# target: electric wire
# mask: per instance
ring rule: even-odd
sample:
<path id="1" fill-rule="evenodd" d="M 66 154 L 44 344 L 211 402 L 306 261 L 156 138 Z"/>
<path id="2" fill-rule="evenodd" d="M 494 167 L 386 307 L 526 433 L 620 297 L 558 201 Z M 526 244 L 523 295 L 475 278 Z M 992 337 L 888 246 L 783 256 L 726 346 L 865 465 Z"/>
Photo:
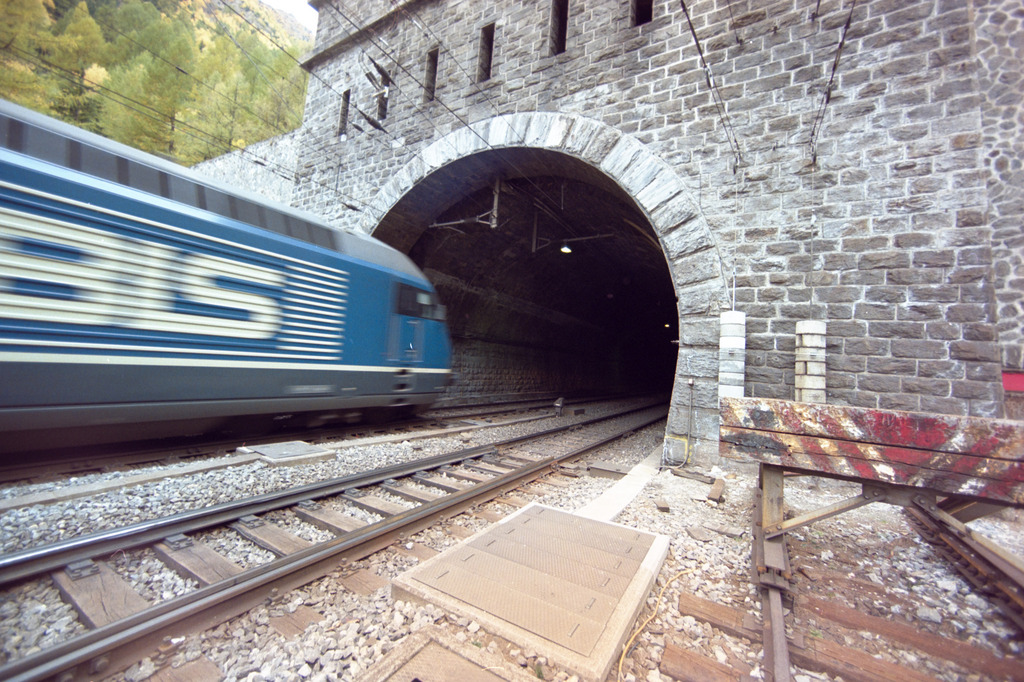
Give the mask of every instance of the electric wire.
<path id="1" fill-rule="evenodd" d="M 278 90 L 264 73 L 260 67 L 248 52 L 235 38 L 228 30 L 226 26 L 216 13 L 213 13 L 214 20 L 220 25 L 225 36 L 229 38 L 241 52 L 251 64 L 267 85 L 277 96 L 283 106 L 294 116 L 300 121 L 304 117 L 292 110 L 287 100 Z M 230 8 L 224 0 L 220 0 L 221 4 L 226 7 Z M 268 67 L 269 70 L 274 71 Z"/>
<path id="2" fill-rule="evenodd" d="M 298 64 L 299 60 L 286 49 L 278 43 L 275 37 L 270 34 L 265 28 L 258 26 L 223 0 L 221 0 L 223 5 L 229 10 L 235 14 L 256 31 L 266 38 L 278 49 Z"/>
<path id="3" fill-rule="evenodd" d="M 366 31 L 368 42 L 381 52 L 415 83 L 421 88 L 425 85 L 388 49 L 372 36 L 369 30 Z M 467 120 L 447 104 L 440 97 L 435 97 L 435 101 L 484 144 L 488 149 L 501 153 L 480 132 L 473 128 Z M 531 183 L 541 196 L 552 206 L 559 205 L 553 199 L 513 162 L 508 159 L 506 155 L 502 155 L 504 162 L 526 180 Z M 352 26 L 354 30 L 352 34 L 356 34 L 364 30 L 341 9 L 330 4 L 324 5 L 333 10 Z M 438 125 L 417 106 L 417 112 L 423 114 L 430 125 L 439 132 Z M 565 230 L 572 232 L 562 219 L 557 220 Z M 344 0 L 339 0 L 339 5 L 344 4 Z M 495 113 L 501 113 L 495 108 Z"/>
<path id="4" fill-rule="evenodd" d="M 728 118 L 725 103 L 715 83 L 711 69 L 705 58 L 701 45 L 686 5 L 685 0 L 680 0 L 682 9 L 695 44 L 701 67 L 703 71 L 721 122 L 731 149 L 735 157 L 736 167 L 742 163 L 742 156 L 737 138 L 733 128 Z"/>
<path id="5" fill-rule="evenodd" d="M 830 101 L 841 56 L 852 21 L 853 13 L 856 6 L 856 0 L 853 0 L 837 46 L 836 53 L 832 64 L 830 76 L 823 93 L 822 100 L 813 122 L 809 142 L 812 158 L 812 163 L 816 163 L 816 142 L 824 121 L 826 107 Z"/>
<path id="6" fill-rule="evenodd" d="M 149 119 L 165 123 L 171 119 L 169 115 L 145 103 L 132 98 L 85 77 L 81 77 L 35 54 L 10 45 L 0 45 L 0 49 L 30 65 L 43 69 L 73 84 L 86 84 L 98 95 Z M 213 144 L 227 151 L 238 151 L 283 180 L 294 183 L 295 175 L 293 170 L 259 155 L 229 140 L 224 140 L 211 133 L 179 119 L 174 119 L 179 126 L 175 129 L 205 144 Z M 321 181 L 310 180 L 321 187 L 329 190 L 343 199 L 343 204 L 346 208 L 360 212 L 369 207 L 365 202 Z"/>
<path id="7" fill-rule="evenodd" d="M 243 102 L 233 100 L 215 87 L 197 77 L 182 67 L 170 61 L 166 58 L 119 29 L 98 19 L 94 19 L 100 26 L 118 34 L 136 46 L 152 55 L 157 59 L 192 79 L 196 83 L 222 98 L 233 105 L 237 106 L 248 113 L 254 118 L 275 129 L 280 133 L 289 132 L 275 123 L 264 118 L 254 111 Z"/>

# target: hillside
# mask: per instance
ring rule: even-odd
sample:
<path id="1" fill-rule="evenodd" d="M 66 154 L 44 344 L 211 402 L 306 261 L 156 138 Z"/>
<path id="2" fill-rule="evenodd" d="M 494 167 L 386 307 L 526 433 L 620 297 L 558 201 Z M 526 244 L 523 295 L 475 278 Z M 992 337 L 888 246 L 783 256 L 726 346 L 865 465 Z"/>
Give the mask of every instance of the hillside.
<path id="1" fill-rule="evenodd" d="M 310 35 L 293 18 L 255 0 L 51 0 L 5 0 L 5 11 L 0 17 L 0 96 L 135 147 L 191 164 L 294 129 L 301 123 L 307 76 L 295 60 L 309 48 Z"/>

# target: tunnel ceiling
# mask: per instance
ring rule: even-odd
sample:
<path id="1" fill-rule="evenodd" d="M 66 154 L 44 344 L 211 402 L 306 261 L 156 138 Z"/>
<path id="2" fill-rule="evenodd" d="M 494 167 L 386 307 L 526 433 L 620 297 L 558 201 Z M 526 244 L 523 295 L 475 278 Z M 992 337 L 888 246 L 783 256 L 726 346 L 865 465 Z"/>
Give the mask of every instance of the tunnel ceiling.
<path id="1" fill-rule="evenodd" d="M 572 157 L 540 149 L 502 149 L 465 157 L 431 174 L 405 195 L 382 220 L 373 235 L 409 254 L 421 268 L 457 278 L 473 289 L 498 292 L 621 334 L 625 325 L 634 333 L 655 332 L 661 337 L 676 338 L 676 307 L 668 267 L 650 224 L 628 196 L 602 172 Z M 496 224 L 492 224 L 496 184 L 498 188 Z M 560 250 L 565 243 L 573 250 L 568 255 Z"/>

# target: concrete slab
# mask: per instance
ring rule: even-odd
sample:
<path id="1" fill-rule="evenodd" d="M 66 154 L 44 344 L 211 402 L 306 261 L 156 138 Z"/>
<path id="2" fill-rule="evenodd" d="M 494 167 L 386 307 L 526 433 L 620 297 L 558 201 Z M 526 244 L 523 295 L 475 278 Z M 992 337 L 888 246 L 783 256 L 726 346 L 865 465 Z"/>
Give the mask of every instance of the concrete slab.
<path id="1" fill-rule="evenodd" d="M 299 464 L 333 459 L 335 455 L 334 450 L 300 441 L 285 442 L 252 446 L 249 449 L 258 454 L 261 460 L 269 464 L 279 466 Z"/>
<path id="2" fill-rule="evenodd" d="M 393 598 L 432 603 L 477 621 L 485 630 L 547 657 L 553 663 L 569 669 L 589 680 L 604 680 L 623 645 L 667 554 L 669 538 L 614 524 L 594 520 L 533 503 L 447 551 L 402 574 L 391 582 Z"/>
<path id="3" fill-rule="evenodd" d="M 609 521 L 614 518 L 628 505 L 650 480 L 659 473 L 662 453 L 662 446 L 657 446 L 644 461 L 634 467 L 610 488 L 586 505 L 575 512 L 579 516 L 596 520 Z"/>
<path id="4" fill-rule="evenodd" d="M 611 462 L 599 461 L 589 463 L 587 471 L 591 476 L 609 478 L 617 480 L 622 478 L 629 473 L 629 468 L 623 465 Z"/>
<path id="5" fill-rule="evenodd" d="M 359 682 L 447 682 L 453 680 L 465 682 L 536 682 L 537 678 L 507 661 L 502 655 L 467 643 L 461 643 L 437 627 L 431 626 L 410 635 L 385 657 L 376 663 L 359 678 Z"/>

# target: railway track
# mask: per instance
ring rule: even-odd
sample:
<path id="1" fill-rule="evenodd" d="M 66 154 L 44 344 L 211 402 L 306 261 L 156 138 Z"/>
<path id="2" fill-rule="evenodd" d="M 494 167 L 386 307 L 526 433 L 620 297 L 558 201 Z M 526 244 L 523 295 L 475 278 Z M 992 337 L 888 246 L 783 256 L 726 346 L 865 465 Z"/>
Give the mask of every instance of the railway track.
<path id="1" fill-rule="evenodd" d="M 91 629 L 83 635 L 0 667 L 0 679 L 25 680 L 56 679 L 67 681 L 99 678 L 126 667 L 155 650 L 169 638 L 208 628 L 257 605 L 268 598 L 307 583 L 336 569 L 341 564 L 363 558 L 438 521 L 466 510 L 555 470 L 559 464 L 665 418 L 666 407 L 655 405 L 492 444 L 185 513 L 31 549 L 0 558 L 0 582 L 2 586 L 51 574 L 62 594 Z M 150 605 L 134 591 L 103 561 L 113 553 L 133 551 L 148 546 L 170 566 L 194 579 L 201 587 L 181 596 Z M 226 525 L 278 556 L 270 562 L 243 570 L 190 536 Z M 284 509 L 334 534 L 333 540 L 313 544 L 259 518 L 260 514 Z M 381 519 L 367 524 L 339 509 L 343 507 L 359 508 Z"/>
<path id="2" fill-rule="evenodd" d="M 805 628 L 787 627 L 784 611 L 864 632 L 872 632 L 895 646 L 914 648 L 941 659 L 959 664 L 986 679 L 1001 680 L 1024 680 L 1024 670 L 1017 661 L 1000 658 L 956 640 L 941 637 L 908 625 L 873 616 L 816 595 L 813 583 L 799 589 L 792 583 L 796 572 L 791 570 L 785 543 L 778 545 L 784 556 L 785 568 L 770 575 L 765 583 L 765 552 L 771 552 L 759 523 L 753 525 L 755 580 L 759 580 L 762 593 L 762 629 L 739 624 L 743 616 L 723 617 L 724 610 L 697 604 L 694 608 L 705 613 L 706 620 L 734 635 L 761 641 L 764 649 L 765 679 L 790 680 L 790 664 L 809 670 L 841 676 L 849 680 L 905 682 L 934 679 L 913 669 L 876 660 L 858 649 L 837 644 L 813 635 Z M 977 591 L 984 596 L 1024 633 L 1024 563 L 1017 557 L 971 531 L 924 496 L 918 496 L 903 510 L 910 523 Z M 755 519 L 760 518 L 760 495 L 755 499 Z"/>
<path id="3" fill-rule="evenodd" d="M 239 439 L 234 436 L 228 438 L 196 438 L 174 441 L 79 448 L 46 454 L 43 462 L 0 463 L 0 483 L 6 483 L 67 475 L 80 475 L 129 466 L 140 466 L 153 463 L 185 461 L 224 454 L 234 449 Z M 532 400 L 435 409 L 418 417 L 381 424 L 363 424 L 343 427 L 327 426 L 316 429 L 293 430 L 247 438 L 248 445 L 277 442 L 296 436 L 317 442 L 344 441 L 369 437 L 406 436 L 414 438 L 418 432 L 460 428 L 457 423 L 472 419 L 482 421 L 518 413 L 527 414 L 551 411 L 553 400 Z M 579 404 L 592 404 L 598 401 L 579 401 Z"/>

